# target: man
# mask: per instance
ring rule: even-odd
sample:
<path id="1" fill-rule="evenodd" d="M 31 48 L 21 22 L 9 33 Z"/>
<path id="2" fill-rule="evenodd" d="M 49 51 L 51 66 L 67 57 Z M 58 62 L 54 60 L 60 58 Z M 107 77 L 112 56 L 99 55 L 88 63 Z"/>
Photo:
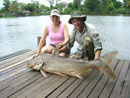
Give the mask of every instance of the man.
<path id="1" fill-rule="evenodd" d="M 95 27 L 91 24 L 85 23 L 87 17 L 84 15 L 83 15 L 79 12 L 75 12 L 71 14 L 71 17 L 68 22 L 73 25 L 74 25 L 74 28 L 70 35 L 70 41 L 66 48 L 70 50 L 73 46 L 75 41 L 77 41 L 79 43 L 79 47 L 77 47 L 77 51 L 74 55 L 70 56 L 71 58 L 78 59 L 84 59 L 91 60 L 99 58 L 101 53 L 102 47 L 102 45 L 99 38 L 99 35 L 95 29 Z"/>

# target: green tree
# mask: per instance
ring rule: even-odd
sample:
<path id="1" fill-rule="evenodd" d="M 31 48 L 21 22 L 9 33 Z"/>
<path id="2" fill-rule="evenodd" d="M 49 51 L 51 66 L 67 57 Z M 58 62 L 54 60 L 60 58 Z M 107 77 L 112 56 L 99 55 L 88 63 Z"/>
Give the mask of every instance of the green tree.
<path id="1" fill-rule="evenodd" d="M 40 11 L 42 11 L 44 9 L 48 9 L 48 7 L 44 6 L 46 5 L 40 4 Z"/>
<path id="2" fill-rule="evenodd" d="M 114 11 L 115 8 L 113 2 L 111 3 L 107 6 L 108 11 L 110 12 Z"/>
<path id="3" fill-rule="evenodd" d="M 49 0 L 50 6 L 51 8 L 54 7 L 54 0 Z"/>
<path id="4" fill-rule="evenodd" d="M 57 7 L 58 3 L 62 0 L 49 0 L 50 6 L 51 9 Z"/>
<path id="5" fill-rule="evenodd" d="M 58 0 L 54 1 L 56 2 L 55 6 L 59 5 L 57 4 L 62 0 Z"/>
<path id="6" fill-rule="evenodd" d="M 18 11 L 18 2 L 15 0 L 13 2 L 12 0 L 10 7 L 9 6 L 9 11 L 16 14 Z"/>
<path id="7" fill-rule="evenodd" d="M 73 7 L 74 9 L 78 9 L 81 10 L 81 1 L 83 0 L 74 0 L 73 3 Z"/>
<path id="8" fill-rule="evenodd" d="M 25 9 L 25 4 L 23 3 L 18 3 L 18 7 L 17 14 L 21 16 L 23 16 L 23 12 Z"/>
<path id="9" fill-rule="evenodd" d="M 126 8 L 130 8 L 130 0 L 124 0 L 124 5 Z"/>
<path id="10" fill-rule="evenodd" d="M 124 8 L 125 6 L 127 9 L 129 1 L 130 0 L 123 0 L 124 4 Z"/>
<path id="11" fill-rule="evenodd" d="M 11 3 L 10 0 L 3 0 L 4 10 L 7 12 L 9 12 L 9 8 Z"/>
<path id="12" fill-rule="evenodd" d="M 27 10 L 31 12 L 35 11 L 34 10 L 33 5 L 32 3 L 29 3 L 25 6 L 25 10 Z"/>
<path id="13" fill-rule="evenodd" d="M 38 1 L 34 1 L 32 5 L 33 5 L 33 9 L 35 10 L 32 11 L 36 12 L 39 12 L 40 10 L 40 5 Z"/>
<path id="14" fill-rule="evenodd" d="M 40 10 L 40 6 L 39 2 L 35 1 L 31 3 L 29 3 L 25 6 L 25 10 L 27 10 L 31 12 L 39 12 Z"/>
<path id="15" fill-rule="evenodd" d="M 123 5 L 120 1 L 116 1 L 115 3 L 114 1 L 114 7 L 117 9 L 121 8 Z"/>
<path id="16" fill-rule="evenodd" d="M 98 0 L 85 0 L 84 5 L 85 9 L 87 9 L 91 12 L 98 12 L 99 11 L 101 2 Z"/>

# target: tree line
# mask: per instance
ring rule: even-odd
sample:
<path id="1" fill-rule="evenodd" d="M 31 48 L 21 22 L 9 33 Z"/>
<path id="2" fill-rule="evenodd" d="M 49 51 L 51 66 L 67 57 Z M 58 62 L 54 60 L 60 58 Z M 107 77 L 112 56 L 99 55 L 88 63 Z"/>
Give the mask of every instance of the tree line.
<path id="1" fill-rule="evenodd" d="M 37 15 L 48 15 L 52 9 L 56 8 L 59 9 L 62 14 L 69 14 L 73 11 L 79 11 L 83 13 L 84 14 L 130 14 L 130 0 L 123 0 L 123 2 L 121 2 L 118 0 L 72 0 L 74 1 L 68 4 L 65 3 L 60 0 L 49 0 L 47 1 L 51 4 L 50 5 L 49 7 L 45 5 L 41 4 L 37 1 L 32 0 L 32 2 L 27 4 L 23 3 L 16 2 L 18 1 L 16 0 L 11 0 L 13 1 L 7 0 L 3 0 L 3 3 L 4 7 L 0 9 L 0 17 L 13 16 L 24 16 L 28 11 L 30 16 L 31 14 L 32 16 Z"/>

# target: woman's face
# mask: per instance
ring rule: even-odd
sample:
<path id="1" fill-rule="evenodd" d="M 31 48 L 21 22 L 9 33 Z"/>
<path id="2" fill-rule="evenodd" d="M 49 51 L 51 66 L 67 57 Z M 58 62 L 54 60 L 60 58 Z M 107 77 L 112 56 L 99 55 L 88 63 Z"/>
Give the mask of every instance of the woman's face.
<path id="1" fill-rule="evenodd" d="M 51 18 L 52 22 L 56 23 L 60 21 L 60 17 L 59 17 L 55 15 L 51 16 Z"/>
<path id="2" fill-rule="evenodd" d="M 81 18 L 73 18 L 72 20 L 72 24 L 76 27 L 75 28 L 79 30 L 83 28 L 83 26 L 84 20 Z"/>

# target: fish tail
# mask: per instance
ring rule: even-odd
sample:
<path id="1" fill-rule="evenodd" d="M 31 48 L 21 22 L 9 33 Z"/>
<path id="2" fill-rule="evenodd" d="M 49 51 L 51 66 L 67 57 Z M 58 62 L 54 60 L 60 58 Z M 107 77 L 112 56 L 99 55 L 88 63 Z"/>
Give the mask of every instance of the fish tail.
<path id="1" fill-rule="evenodd" d="M 116 74 L 114 70 L 108 66 L 104 66 L 104 67 L 99 68 L 100 71 L 104 73 L 104 75 L 105 75 L 110 78 L 113 79 L 117 78 L 116 77 Z"/>
<path id="2" fill-rule="evenodd" d="M 102 67 L 99 67 L 99 70 L 105 74 L 103 75 L 105 75 L 110 78 L 115 79 L 116 78 L 116 74 L 114 70 L 109 66 L 113 61 L 114 60 L 116 55 L 117 55 L 118 51 L 114 51 L 110 52 L 102 57 L 102 59 L 104 63 Z"/>
<path id="3" fill-rule="evenodd" d="M 104 65 L 105 65 L 109 66 L 113 61 L 114 60 L 116 55 L 117 55 L 118 51 L 113 51 L 106 54 L 107 55 L 102 56 L 102 61 L 103 59 Z"/>

